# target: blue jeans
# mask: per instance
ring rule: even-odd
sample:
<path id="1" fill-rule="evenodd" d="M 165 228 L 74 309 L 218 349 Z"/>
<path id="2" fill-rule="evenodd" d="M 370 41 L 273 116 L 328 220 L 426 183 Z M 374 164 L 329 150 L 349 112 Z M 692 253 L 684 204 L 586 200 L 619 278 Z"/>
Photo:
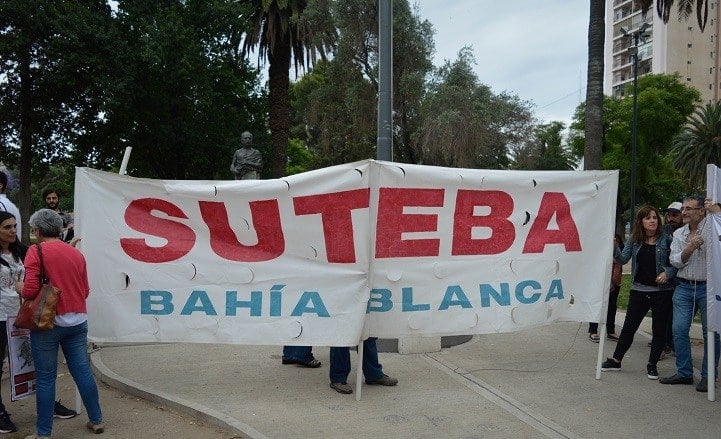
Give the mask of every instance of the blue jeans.
<path id="1" fill-rule="evenodd" d="M 350 347 L 330 347 L 330 358 L 329 377 L 331 383 L 347 383 L 348 376 L 351 370 L 350 351 Z M 362 370 L 366 381 L 371 381 L 379 379 L 383 376 L 382 366 L 378 360 L 378 354 L 376 342 L 376 338 L 369 338 L 364 341 L 364 348 L 362 366 Z"/>
<path id="2" fill-rule="evenodd" d="M 312 352 L 312 346 L 284 346 L 283 349 L 282 360 L 292 360 L 297 361 L 306 362 L 310 361 L 314 359 Z"/>
<path id="3" fill-rule="evenodd" d="M 37 389 L 36 398 L 36 434 L 40 436 L 51 436 L 54 410 L 58 347 L 62 347 L 68 368 L 77 386 L 90 421 L 94 424 L 100 424 L 103 420 L 99 402 L 98 388 L 91 370 L 87 348 L 87 321 L 74 326 L 68 327 L 56 326 L 52 329 L 47 331 L 31 331 L 31 346 L 33 359 L 35 364 Z"/>
<path id="4" fill-rule="evenodd" d="M 704 343 L 704 353 L 701 368 L 701 378 L 707 378 L 707 327 L 706 312 L 707 308 L 706 295 L 706 284 L 697 284 L 679 283 L 675 289 L 673 297 L 673 336 L 676 355 L 676 366 L 680 377 L 693 377 L 693 368 L 689 333 L 694 315 L 697 309 L 700 313 Z M 719 348 L 721 344 L 719 340 L 719 334 L 715 333 L 714 337 L 715 349 L 715 370 L 718 370 L 719 356 Z"/>

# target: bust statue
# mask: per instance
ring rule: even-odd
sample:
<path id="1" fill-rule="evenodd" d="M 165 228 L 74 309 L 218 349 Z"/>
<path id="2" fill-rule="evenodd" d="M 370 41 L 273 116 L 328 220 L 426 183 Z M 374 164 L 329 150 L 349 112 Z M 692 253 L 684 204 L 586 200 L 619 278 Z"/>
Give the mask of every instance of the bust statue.
<path id="1" fill-rule="evenodd" d="M 252 147 L 253 136 L 250 132 L 246 131 L 241 134 L 241 148 L 235 151 L 230 169 L 234 175 L 236 180 L 248 180 L 259 179 L 259 173 L 262 166 L 262 157 L 260 152 Z"/>

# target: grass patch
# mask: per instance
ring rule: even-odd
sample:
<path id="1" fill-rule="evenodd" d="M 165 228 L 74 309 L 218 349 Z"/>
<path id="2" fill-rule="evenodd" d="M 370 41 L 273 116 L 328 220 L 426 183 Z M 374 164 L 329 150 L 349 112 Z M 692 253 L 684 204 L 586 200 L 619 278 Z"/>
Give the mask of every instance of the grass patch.
<path id="1" fill-rule="evenodd" d="M 632 282 L 631 274 L 624 273 L 622 276 L 622 280 L 619 293 L 617 304 L 618 309 L 626 310 L 627 309 L 630 290 Z"/>

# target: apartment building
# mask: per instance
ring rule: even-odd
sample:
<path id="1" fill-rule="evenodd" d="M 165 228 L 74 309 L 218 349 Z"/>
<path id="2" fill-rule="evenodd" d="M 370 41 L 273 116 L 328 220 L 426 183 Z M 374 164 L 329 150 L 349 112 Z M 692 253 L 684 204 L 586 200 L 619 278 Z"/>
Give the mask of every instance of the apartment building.
<path id="1" fill-rule="evenodd" d="M 687 21 L 679 21 L 675 4 L 668 23 L 664 24 L 655 11 L 655 5 L 644 16 L 633 0 L 606 0 L 605 72 L 604 91 L 605 95 L 624 96 L 626 85 L 633 81 L 633 57 L 628 48 L 634 45 L 633 37 L 625 36 L 623 31 L 630 34 L 648 22 L 647 38 L 639 42 L 638 51 L 639 55 L 638 76 L 650 73 L 670 73 L 677 72 L 691 85 L 698 89 L 702 97 L 702 102 L 717 102 L 721 94 L 719 31 L 721 13 L 720 0 L 708 0 L 708 21 L 702 33 L 699 28 L 694 11 Z"/>

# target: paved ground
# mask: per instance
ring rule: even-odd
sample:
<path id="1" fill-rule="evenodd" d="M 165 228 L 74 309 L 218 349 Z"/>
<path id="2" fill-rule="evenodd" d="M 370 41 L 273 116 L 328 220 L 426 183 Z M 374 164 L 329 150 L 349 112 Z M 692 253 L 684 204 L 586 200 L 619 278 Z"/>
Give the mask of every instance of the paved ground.
<path id="1" fill-rule="evenodd" d="M 363 386 L 360 402 L 351 395 L 341 395 L 328 387 L 328 349 L 320 346 L 314 350 L 324 367 L 315 370 L 280 364 L 280 347 L 183 344 L 122 346 L 105 346 L 91 356 L 102 380 L 126 392 L 148 399 L 152 406 L 161 405 L 186 413 L 223 430 L 196 437 L 312 438 L 533 438 L 552 437 L 567 438 L 626 437 L 647 438 L 670 437 L 698 438 L 721 437 L 721 402 L 708 402 L 706 394 L 696 392 L 694 386 L 667 386 L 646 378 L 645 367 L 648 354 L 647 336 L 639 333 L 619 372 L 603 372 L 601 380 L 594 379 L 598 345 L 587 341 L 586 324 L 563 323 L 514 333 L 476 336 L 470 342 L 434 353 L 406 355 L 382 353 L 380 357 L 386 372 L 400 380 L 396 388 Z M 658 363 L 661 377 L 675 372 L 673 358 Z M 108 433 L 115 433 L 116 413 L 108 412 Z M 610 356 L 616 343 L 606 341 L 605 356 Z M 698 365 L 702 348 L 697 343 L 694 353 Z M 355 384 L 355 370 L 348 381 Z M 354 368 L 357 358 L 352 354 Z"/>
<path id="2" fill-rule="evenodd" d="M 74 419 L 54 421 L 53 438 L 75 439 L 79 438 L 128 439 L 162 438 L 185 439 L 212 438 L 223 438 L 227 439 L 245 437 L 236 433 L 220 429 L 213 424 L 201 421 L 187 412 L 177 411 L 162 402 L 153 402 L 119 390 L 99 382 L 99 388 L 102 408 L 107 421 L 107 431 L 99 437 L 86 430 L 87 417 L 83 414 Z M 8 388 L 8 375 L 4 373 L 2 383 L 2 398 L 18 429 L 17 433 L 0 434 L 1 439 L 22 439 L 35 432 L 35 399 L 32 397 L 15 402 L 10 402 Z M 60 364 L 57 385 L 57 394 L 64 404 L 73 409 L 75 402 L 75 389 L 74 384 L 66 368 Z"/>

